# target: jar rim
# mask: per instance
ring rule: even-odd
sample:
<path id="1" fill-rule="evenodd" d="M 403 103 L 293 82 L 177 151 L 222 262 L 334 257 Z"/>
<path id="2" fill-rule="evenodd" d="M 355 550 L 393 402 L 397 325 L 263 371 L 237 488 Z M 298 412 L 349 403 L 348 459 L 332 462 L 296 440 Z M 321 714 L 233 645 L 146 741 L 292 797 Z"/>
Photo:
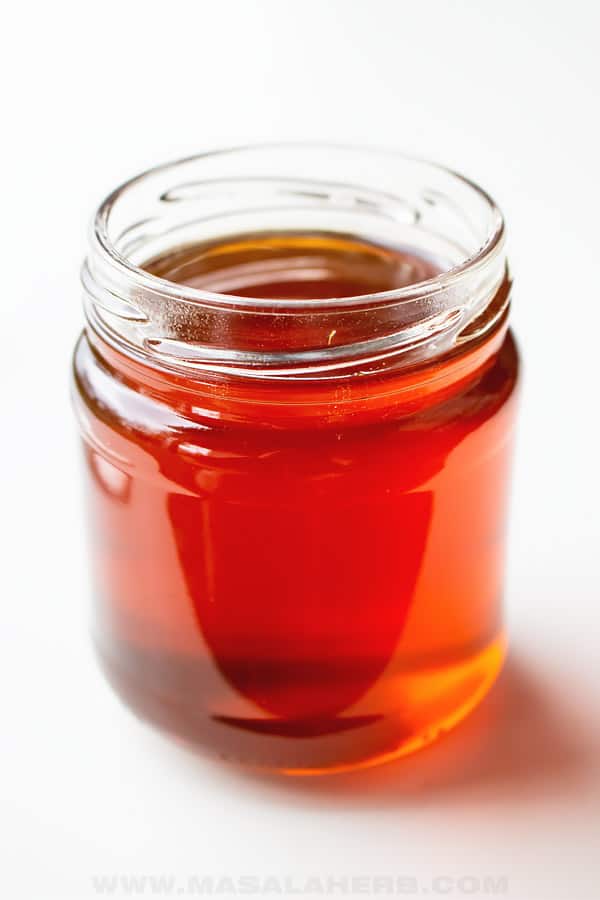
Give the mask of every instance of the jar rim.
<path id="1" fill-rule="evenodd" d="M 231 374 L 255 378 L 335 378 L 421 363 L 478 340 L 492 329 L 508 308 L 509 293 L 500 308 L 492 302 L 507 275 L 504 248 L 504 219 L 494 200 L 479 185 L 449 168 L 392 149 L 319 142 L 265 142 L 208 151 L 151 168 L 118 186 L 101 204 L 92 223 L 89 255 L 83 267 L 84 305 L 89 326 L 115 346 L 160 368 Z M 175 249 L 273 232 L 338 234 L 431 257 L 440 263 L 438 275 L 389 290 L 349 296 L 300 299 L 276 299 L 217 292 L 162 278 L 143 267 L 151 260 Z"/>
<path id="2" fill-rule="evenodd" d="M 151 167 L 123 182 L 108 195 L 100 205 L 92 221 L 90 238 L 94 251 L 100 255 L 101 262 L 127 276 L 138 289 L 156 292 L 182 301 L 220 307 L 250 307 L 274 312 L 287 309 L 297 309 L 299 305 L 312 309 L 344 307 L 389 301 L 396 303 L 447 290 L 488 262 L 503 250 L 505 236 L 505 226 L 503 214 L 491 195 L 475 182 L 454 169 L 421 157 L 409 155 L 394 149 L 368 145 L 306 141 L 284 141 L 251 143 L 226 147 L 184 157 Z M 332 152 L 354 152 L 373 158 L 380 156 L 399 163 L 419 164 L 450 177 L 469 189 L 485 203 L 490 216 L 490 226 L 487 236 L 479 247 L 460 262 L 429 278 L 391 290 L 349 296 L 305 299 L 279 299 L 241 296 L 231 292 L 215 292 L 168 280 L 154 274 L 134 263 L 118 249 L 109 234 L 110 218 L 117 202 L 133 187 L 152 176 L 173 172 L 182 166 L 217 157 L 265 150 L 272 151 L 285 150 Z"/>

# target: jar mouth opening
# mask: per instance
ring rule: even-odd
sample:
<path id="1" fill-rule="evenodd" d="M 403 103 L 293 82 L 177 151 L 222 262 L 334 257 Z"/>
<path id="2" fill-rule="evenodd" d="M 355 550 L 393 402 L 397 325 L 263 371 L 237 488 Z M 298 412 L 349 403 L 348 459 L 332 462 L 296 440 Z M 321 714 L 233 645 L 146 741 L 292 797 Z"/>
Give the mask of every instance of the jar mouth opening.
<path id="1" fill-rule="evenodd" d="M 384 304 L 389 301 L 398 303 L 449 290 L 466 277 L 486 265 L 503 250 L 505 231 L 503 215 L 492 197 L 476 183 L 451 168 L 397 151 L 367 146 L 311 142 L 269 142 L 236 146 L 197 154 L 153 167 L 124 182 L 108 195 L 97 210 L 92 223 L 91 236 L 92 248 L 115 273 L 119 273 L 138 289 L 190 303 L 222 308 L 248 307 L 257 310 L 272 311 L 297 310 L 299 306 L 315 309 Z M 437 172 L 458 183 L 478 199 L 487 212 L 487 232 L 481 243 L 461 260 L 451 263 L 435 276 L 389 290 L 345 296 L 302 299 L 280 299 L 242 296 L 232 292 L 212 291 L 169 280 L 151 273 L 118 247 L 118 240 L 111 235 L 112 217 L 118 205 L 136 186 L 155 177 L 168 179 L 184 167 L 233 156 L 263 152 L 279 152 L 355 153 L 384 159 L 390 164 L 415 164 Z M 342 190 L 355 187 L 345 182 L 328 182 L 328 187 Z M 299 185 L 305 179 L 298 179 L 298 192 L 308 193 L 315 180 L 307 177 L 305 191 Z M 160 198 L 163 203 L 173 202 L 173 196 L 166 192 Z M 217 179 L 206 179 L 205 185 L 219 183 Z M 245 179 L 228 179 L 229 185 Z M 178 185 L 180 190 L 195 184 Z M 389 194 L 388 200 L 398 199 Z M 136 226 L 145 224 L 137 221 Z"/>
<path id="2" fill-rule="evenodd" d="M 492 328 L 508 306 L 508 294 L 500 311 L 493 301 L 506 277 L 503 216 L 491 197 L 475 183 L 445 167 L 390 150 L 319 143 L 265 143 L 211 151 L 152 168 L 119 186 L 101 205 L 91 226 L 90 251 L 82 271 L 87 324 L 113 346 L 154 366 L 188 372 L 236 373 L 242 377 L 344 377 L 415 364 L 443 355 L 479 338 Z M 279 298 L 243 295 L 169 280 L 145 268 L 156 260 L 191 247 L 206 247 L 267 233 L 291 236 L 318 233 L 346 237 L 393 252 L 399 250 L 434 261 L 436 275 L 367 293 Z"/>

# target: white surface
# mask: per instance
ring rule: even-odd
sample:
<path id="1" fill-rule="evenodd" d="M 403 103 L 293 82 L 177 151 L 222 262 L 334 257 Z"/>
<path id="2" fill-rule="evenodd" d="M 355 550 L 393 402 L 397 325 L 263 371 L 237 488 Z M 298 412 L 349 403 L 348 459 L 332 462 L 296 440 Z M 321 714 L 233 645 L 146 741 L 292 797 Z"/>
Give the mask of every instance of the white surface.
<path id="1" fill-rule="evenodd" d="M 109 882 L 104 893 L 113 896 L 168 896 L 187 891 L 189 877 L 212 877 L 221 897 L 245 874 L 259 877 L 266 892 L 286 894 L 327 885 L 327 877 L 360 876 L 345 892 L 386 891 L 376 876 L 405 877 L 404 893 L 485 896 L 485 877 L 495 878 L 509 900 L 582 900 L 599 895 L 600 743 L 598 388 L 600 305 L 598 294 L 598 5 L 593 2 L 392 2 L 347 0 L 75 3 L 12 3 L 4 22 L 3 72 L 2 309 L 2 564 L 0 829 L 2 895 L 8 898 L 96 897 L 93 877 L 166 876 L 166 884 Z M 446 741 L 402 763 L 354 776 L 302 781 L 260 780 L 194 757 L 138 723 L 118 703 L 97 673 L 86 634 L 88 588 L 80 506 L 78 449 L 67 397 L 69 354 L 81 321 L 78 273 L 89 215 L 110 187 L 149 165 L 219 144 L 267 138 L 318 138 L 396 146 L 458 167 L 490 190 L 507 213 L 516 285 L 514 319 L 526 364 L 513 509 L 508 599 L 513 651 L 505 676 L 487 703 Z"/>

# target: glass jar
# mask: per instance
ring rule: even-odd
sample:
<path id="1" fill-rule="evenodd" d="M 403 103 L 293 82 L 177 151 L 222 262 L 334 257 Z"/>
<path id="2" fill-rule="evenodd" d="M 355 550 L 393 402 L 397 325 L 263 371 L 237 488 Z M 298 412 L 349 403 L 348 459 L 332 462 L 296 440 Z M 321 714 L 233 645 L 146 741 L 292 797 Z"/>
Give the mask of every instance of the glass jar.
<path id="1" fill-rule="evenodd" d="M 501 606 L 506 510 L 518 361 L 508 322 L 510 288 L 501 213 L 486 193 L 450 170 L 390 152 L 309 145 L 267 145 L 209 153 L 156 168 L 126 183 L 107 198 L 95 217 L 83 278 L 86 324 L 74 357 L 74 397 L 85 453 L 92 545 L 96 648 L 111 683 L 136 712 L 169 731 L 222 757 L 289 773 L 329 772 L 372 764 L 418 749 L 460 720 L 482 698 L 498 674 L 505 651 Z M 235 266 L 219 288 L 219 256 L 237 240 L 254 246 L 266 237 L 302 246 L 288 267 L 298 283 L 329 264 L 314 242 L 360 241 L 364 247 L 405 249 L 424 262 L 423 276 L 391 289 L 332 296 L 262 296 L 236 290 Z M 215 269 L 200 286 L 163 277 L 149 263 L 197 246 Z M 272 259 L 266 251 L 248 259 L 257 284 L 267 284 Z"/>

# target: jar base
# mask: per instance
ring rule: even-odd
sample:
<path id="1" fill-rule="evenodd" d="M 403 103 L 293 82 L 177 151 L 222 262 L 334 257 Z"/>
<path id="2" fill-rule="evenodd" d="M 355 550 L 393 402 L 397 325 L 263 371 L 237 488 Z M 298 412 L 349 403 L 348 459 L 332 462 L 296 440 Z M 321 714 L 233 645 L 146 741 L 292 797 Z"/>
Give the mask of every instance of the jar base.
<path id="1" fill-rule="evenodd" d="M 189 698 L 197 695 L 188 682 L 188 691 L 180 692 L 177 699 L 166 695 L 168 684 L 182 686 L 181 667 L 178 678 L 171 677 L 165 679 L 161 689 L 140 674 L 151 672 L 156 662 L 156 655 L 138 651 L 133 666 L 130 646 L 127 655 L 127 665 L 115 661 L 114 655 L 98 650 L 101 665 L 111 685 L 136 715 L 180 740 L 195 751 L 204 751 L 226 762 L 254 769 L 293 776 L 325 775 L 353 771 L 386 763 L 424 748 L 450 730 L 472 711 L 488 692 L 501 670 L 506 650 L 505 636 L 501 634 L 482 649 L 460 660 L 441 665 L 400 670 L 385 681 L 385 700 L 390 712 L 375 712 L 375 698 L 370 705 L 367 698 L 354 706 L 355 715 L 293 721 L 283 719 L 201 714 L 189 704 Z"/>

